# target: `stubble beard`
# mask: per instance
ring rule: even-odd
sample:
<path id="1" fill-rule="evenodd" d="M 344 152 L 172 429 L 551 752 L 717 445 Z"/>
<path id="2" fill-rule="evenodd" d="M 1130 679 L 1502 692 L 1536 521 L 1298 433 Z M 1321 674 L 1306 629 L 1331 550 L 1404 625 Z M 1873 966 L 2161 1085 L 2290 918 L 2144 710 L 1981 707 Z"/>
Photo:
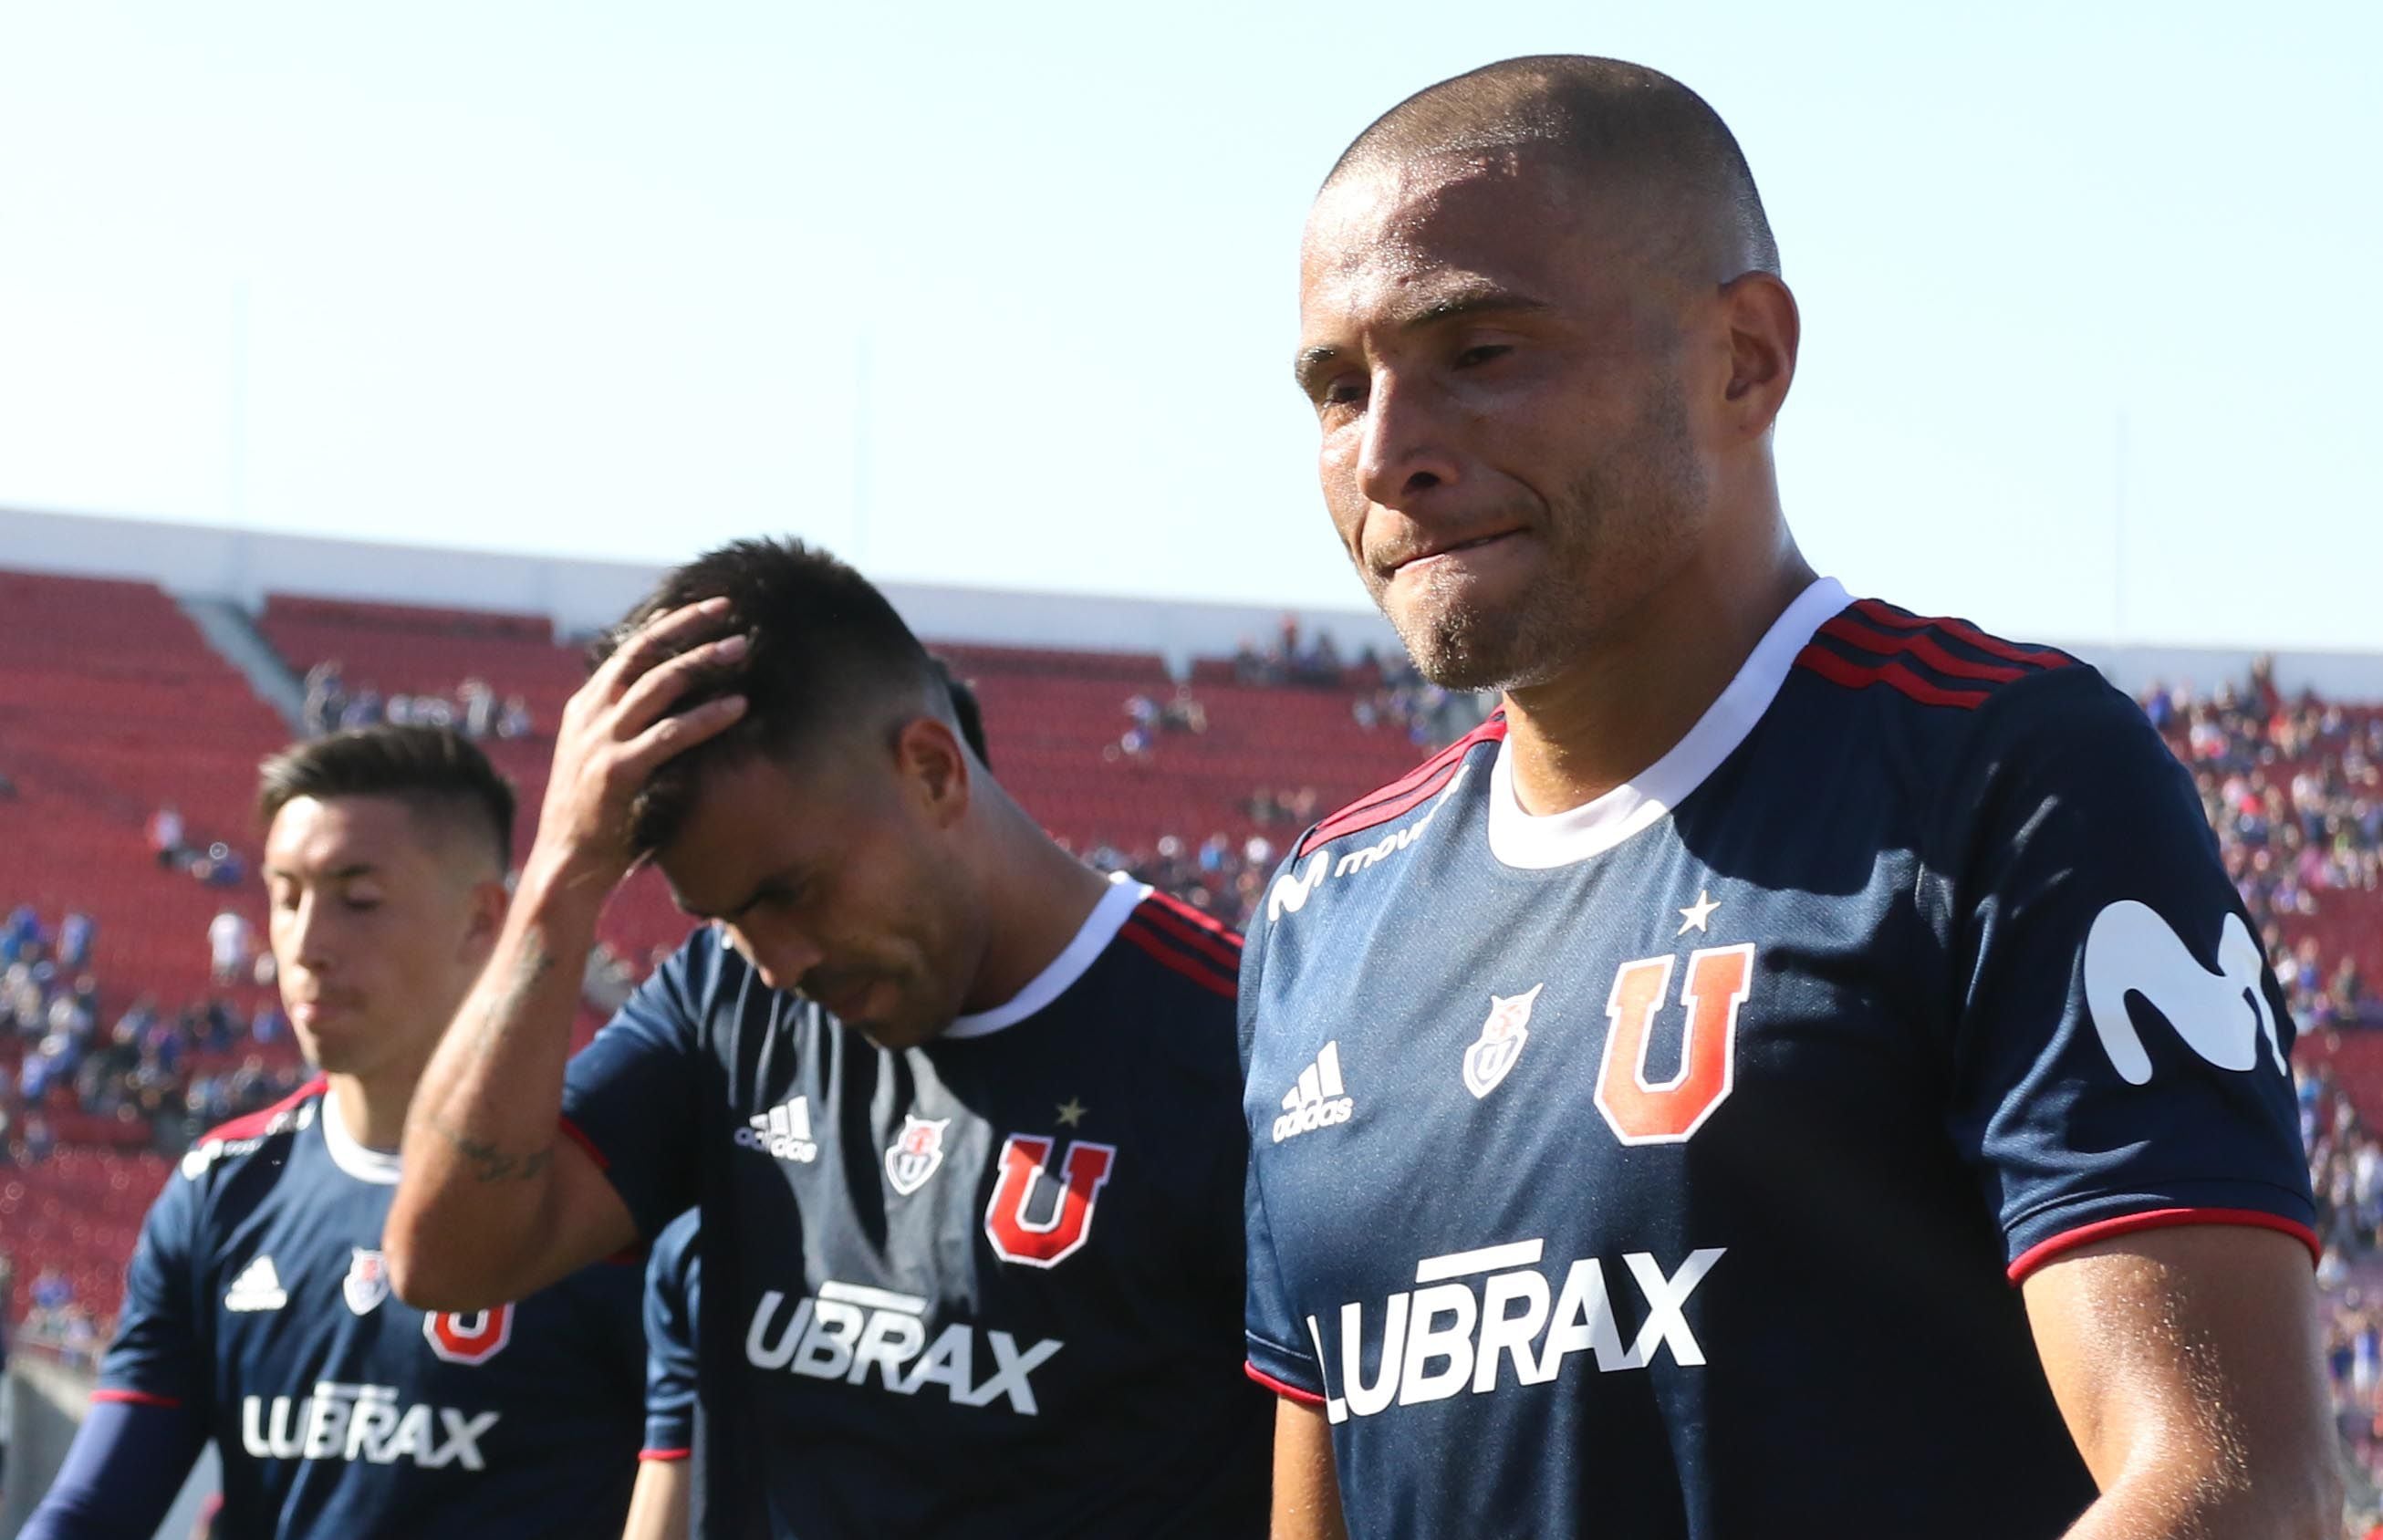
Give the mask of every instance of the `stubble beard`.
<path id="1" fill-rule="evenodd" d="M 1575 479 L 1540 532 L 1549 550 L 1543 570 L 1511 604 L 1488 604 L 1463 591 L 1461 574 L 1432 575 L 1399 613 L 1391 612 L 1381 586 L 1374 594 L 1425 679 L 1450 690 L 1504 693 L 1543 684 L 1559 676 L 1587 650 L 1615 615 L 1629 612 L 1654 574 L 1673 571 L 1692 543 L 1707 487 L 1690 436 L 1684 395 L 1676 380 L 1649 395 L 1626 455 L 1604 457 Z"/>

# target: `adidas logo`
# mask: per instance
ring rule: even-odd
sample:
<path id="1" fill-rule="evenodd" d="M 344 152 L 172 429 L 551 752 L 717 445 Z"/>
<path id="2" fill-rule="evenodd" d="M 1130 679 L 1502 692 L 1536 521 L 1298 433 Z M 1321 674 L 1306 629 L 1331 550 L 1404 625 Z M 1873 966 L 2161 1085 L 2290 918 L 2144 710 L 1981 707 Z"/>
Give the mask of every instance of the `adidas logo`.
<path id="1" fill-rule="evenodd" d="M 797 1096 L 782 1105 L 748 1118 L 748 1127 L 736 1130 L 735 1141 L 744 1147 L 764 1152 L 779 1159 L 805 1164 L 817 1160 L 818 1147 L 812 1139 L 807 1096 Z"/>
<path id="2" fill-rule="evenodd" d="M 280 1310 L 287 1303 L 288 1298 L 269 1255 L 259 1254 L 235 1277 L 224 1298 L 225 1309 L 234 1312 L 257 1312 Z"/>
<path id="3" fill-rule="evenodd" d="M 1347 1122 L 1353 1113 L 1353 1101 L 1344 1093 L 1336 1041 L 1327 1041 L 1315 1059 L 1300 1073 L 1296 1085 L 1282 1099 L 1283 1114 L 1274 1120 L 1273 1140 L 1277 1145 L 1295 1136 Z"/>

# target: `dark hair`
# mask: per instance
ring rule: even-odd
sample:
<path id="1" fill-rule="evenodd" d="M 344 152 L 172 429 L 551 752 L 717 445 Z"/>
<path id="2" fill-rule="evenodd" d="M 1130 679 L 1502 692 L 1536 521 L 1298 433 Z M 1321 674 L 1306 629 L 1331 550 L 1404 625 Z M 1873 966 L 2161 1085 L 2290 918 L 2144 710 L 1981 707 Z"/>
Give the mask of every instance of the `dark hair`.
<path id="1" fill-rule="evenodd" d="M 1674 79 L 1644 66 L 1595 56 L 1557 55 L 1521 57 L 1492 64 L 1428 87 L 1391 108 L 1351 142 L 1326 180 L 1327 187 L 1352 169 L 1434 155 L 1544 146 L 1568 158 L 1586 174 L 1636 199 L 1721 265 L 1722 282 L 1746 271 L 1780 272 L 1779 251 L 1748 166 L 1734 136 L 1710 104 Z"/>
<path id="2" fill-rule="evenodd" d="M 471 824 L 486 834 L 500 871 L 510 868 L 515 801 L 512 788 L 475 745 L 451 728 L 385 724 L 341 731 L 292 746 L 262 761 L 256 804 L 260 821 L 267 827 L 289 802 L 301 798 L 380 797 L 401 801 L 416 811 Z"/>
<path id="3" fill-rule="evenodd" d="M 930 662 L 946 687 L 958 728 L 964 740 L 980 763 L 990 769 L 990 757 L 982 719 L 982 708 L 970 684 L 955 673 L 948 660 L 938 655 L 930 655 Z"/>
<path id="4" fill-rule="evenodd" d="M 591 661 L 599 665 L 633 634 L 661 614 L 712 598 L 726 598 L 730 610 L 722 624 L 687 643 L 689 647 L 737 631 L 748 637 L 748 652 L 733 667 L 710 670 L 673 704 L 678 713 L 731 692 L 747 697 L 746 712 L 728 731 L 661 764 L 631 806 L 631 846 L 643 855 L 668 844 L 686 818 L 702 767 L 761 751 L 788 758 L 833 733 L 870 727 L 886 702 L 914 700 L 922 710 L 946 705 L 945 679 L 888 600 L 855 569 L 801 540 L 760 538 L 734 541 L 668 573 L 649 594 L 591 647 Z"/>

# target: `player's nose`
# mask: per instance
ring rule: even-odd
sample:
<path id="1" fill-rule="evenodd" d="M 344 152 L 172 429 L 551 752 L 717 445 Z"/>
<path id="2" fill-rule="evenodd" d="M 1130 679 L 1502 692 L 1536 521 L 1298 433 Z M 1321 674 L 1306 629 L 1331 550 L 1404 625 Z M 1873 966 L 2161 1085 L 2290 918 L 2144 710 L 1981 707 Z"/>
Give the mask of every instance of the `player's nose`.
<path id="1" fill-rule="evenodd" d="M 1425 381 L 1400 378 L 1393 371 L 1378 369 L 1370 387 L 1355 466 L 1358 489 L 1369 503 L 1404 510 L 1435 489 L 1455 484 L 1459 473 L 1441 396 Z"/>
<path id="2" fill-rule="evenodd" d="M 759 973 L 765 984 L 773 991 L 792 992 L 806 974 L 824 961 L 824 953 L 809 939 L 788 928 L 771 926 L 753 929 L 738 927 L 733 932 L 737 946 Z"/>

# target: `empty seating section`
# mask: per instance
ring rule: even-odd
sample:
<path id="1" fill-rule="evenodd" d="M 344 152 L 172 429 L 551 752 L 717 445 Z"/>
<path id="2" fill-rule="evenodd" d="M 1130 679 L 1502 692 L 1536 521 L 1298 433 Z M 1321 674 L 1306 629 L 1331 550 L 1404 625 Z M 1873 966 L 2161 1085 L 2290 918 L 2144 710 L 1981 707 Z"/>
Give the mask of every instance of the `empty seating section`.
<path id="1" fill-rule="evenodd" d="M 144 994 L 171 1009 L 208 993 L 208 921 L 227 905 L 261 928 L 265 912 L 256 881 L 217 889 L 156 865 L 145 832 L 152 814 L 170 803 L 184 818 L 186 844 L 227 844 L 254 873 L 259 844 L 251 813 L 258 759 L 287 741 L 283 723 L 160 589 L 145 584 L 0 573 L 0 770 L 16 786 L 14 796 L 0 795 L 0 844 L 5 907 L 29 902 L 53 925 L 67 909 L 85 912 L 98 920 L 93 968 L 101 982 L 106 1022 Z M 246 986 L 227 992 L 244 1017 L 264 993 Z"/>

